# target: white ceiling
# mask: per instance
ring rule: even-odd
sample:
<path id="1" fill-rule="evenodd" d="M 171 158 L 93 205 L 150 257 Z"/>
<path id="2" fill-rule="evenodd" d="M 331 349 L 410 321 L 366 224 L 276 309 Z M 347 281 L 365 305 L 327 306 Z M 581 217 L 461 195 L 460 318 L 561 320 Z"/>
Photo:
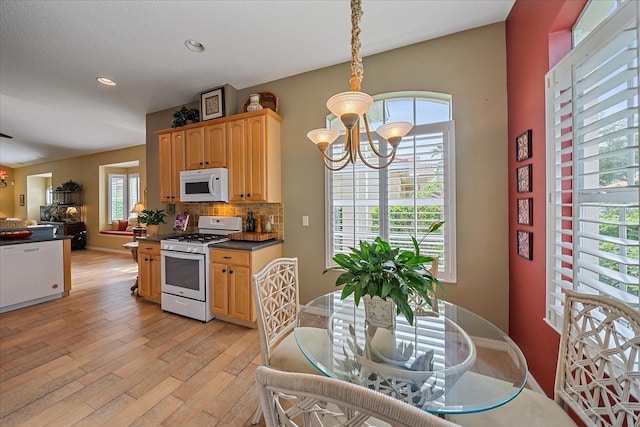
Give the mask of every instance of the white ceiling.
<path id="1" fill-rule="evenodd" d="M 145 114 L 198 100 L 201 92 L 227 83 L 240 89 L 350 60 L 350 8 L 348 0 L 160 1 L 111 1 L 93 0 L 51 1 L 1 0 L 0 5 L 0 132 L 15 137 L 11 139 L 0 138 L 0 164 L 16 167 L 142 144 L 145 140 Z M 361 22 L 362 57 L 464 30 L 505 20 L 515 0 L 363 0 L 364 15 Z M 199 54 L 186 50 L 185 39 L 195 39 L 204 44 L 206 52 Z M 96 76 L 107 76 L 118 83 L 116 87 L 105 87 L 96 82 Z"/>

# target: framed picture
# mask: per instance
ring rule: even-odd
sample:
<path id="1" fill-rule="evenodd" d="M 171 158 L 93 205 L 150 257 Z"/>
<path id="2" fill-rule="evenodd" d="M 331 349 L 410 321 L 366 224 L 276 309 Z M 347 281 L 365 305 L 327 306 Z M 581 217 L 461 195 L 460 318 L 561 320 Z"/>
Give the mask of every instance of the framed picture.
<path id="1" fill-rule="evenodd" d="M 25 206 L 25 196 L 24 194 L 20 194 L 19 197 L 19 205 L 21 206 Z"/>
<path id="2" fill-rule="evenodd" d="M 532 166 L 533 165 L 529 164 L 524 166 L 516 168 L 517 178 L 517 192 L 520 193 L 532 192 Z"/>
<path id="3" fill-rule="evenodd" d="M 225 108 L 224 87 L 219 87 L 221 88 L 212 89 L 201 94 L 200 108 L 202 121 L 223 117 L 225 116 Z"/>
<path id="4" fill-rule="evenodd" d="M 519 162 L 529 158 L 532 156 L 532 130 L 527 130 L 527 131 L 516 137 L 516 160 Z"/>
<path id="5" fill-rule="evenodd" d="M 523 199 L 517 199 L 517 206 L 518 224 L 533 226 L 532 219 L 532 210 L 533 198 L 525 198 Z"/>
<path id="6" fill-rule="evenodd" d="M 533 236 L 531 232 L 521 230 L 517 230 L 517 249 L 518 255 L 528 260 L 532 260 Z"/>

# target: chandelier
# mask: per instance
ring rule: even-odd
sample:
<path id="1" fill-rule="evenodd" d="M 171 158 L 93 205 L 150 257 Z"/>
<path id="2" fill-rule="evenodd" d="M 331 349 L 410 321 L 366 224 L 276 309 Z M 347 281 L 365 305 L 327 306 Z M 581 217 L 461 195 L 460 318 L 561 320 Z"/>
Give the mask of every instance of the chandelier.
<path id="1" fill-rule="evenodd" d="M 366 113 L 373 104 L 373 97 L 361 91 L 361 84 L 363 76 L 363 66 L 360 51 L 361 44 L 359 38 L 360 30 L 359 25 L 362 15 L 361 0 L 351 0 L 351 20 L 352 24 L 351 43 L 351 66 L 350 91 L 339 93 L 331 97 L 327 102 L 327 108 L 342 121 L 345 127 L 344 156 L 335 159 L 326 154 L 327 148 L 339 137 L 339 131 L 327 128 L 315 129 L 307 133 L 308 138 L 318 147 L 322 154 L 325 166 L 332 171 L 337 171 L 356 161 L 358 156 L 366 166 L 375 169 L 383 169 L 389 166 L 395 158 L 398 145 L 403 137 L 412 129 L 413 125 L 408 122 L 402 122 L 388 123 L 378 127 L 375 131 L 391 145 L 391 151 L 385 154 L 378 150 L 373 142 Z M 379 158 L 387 161 L 380 165 L 374 165 L 368 162 L 362 152 L 360 141 L 360 122 L 362 118 L 369 145 L 373 153 Z"/>

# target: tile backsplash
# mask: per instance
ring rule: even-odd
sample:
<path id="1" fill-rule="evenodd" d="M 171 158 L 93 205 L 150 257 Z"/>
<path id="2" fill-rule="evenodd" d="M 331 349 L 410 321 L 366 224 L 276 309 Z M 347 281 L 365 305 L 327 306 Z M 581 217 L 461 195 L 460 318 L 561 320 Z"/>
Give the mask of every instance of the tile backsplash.
<path id="1" fill-rule="evenodd" d="M 243 220 L 243 230 L 246 230 L 246 220 L 248 212 L 252 212 L 254 217 L 261 222 L 262 228 L 270 215 L 273 215 L 272 231 L 276 233 L 278 239 L 284 239 L 283 203 L 262 203 L 248 204 L 218 203 L 183 203 L 181 204 L 176 204 L 176 214 L 185 212 L 189 214 L 189 220 L 187 232 L 197 232 L 197 227 L 198 219 L 201 215 L 216 216 L 240 216 Z M 169 216 L 168 222 L 176 219 Z"/>

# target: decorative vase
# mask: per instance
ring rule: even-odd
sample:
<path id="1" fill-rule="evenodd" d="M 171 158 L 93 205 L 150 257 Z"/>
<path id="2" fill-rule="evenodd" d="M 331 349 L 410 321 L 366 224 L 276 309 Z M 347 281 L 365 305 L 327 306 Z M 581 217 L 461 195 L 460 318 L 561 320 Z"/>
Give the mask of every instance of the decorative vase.
<path id="1" fill-rule="evenodd" d="M 260 98 L 260 94 L 251 94 L 249 98 L 250 98 L 250 102 L 248 106 L 247 107 L 247 112 L 257 111 L 263 109 L 262 105 L 259 102 Z"/>
<path id="2" fill-rule="evenodd" d="M 159 226 L 160 225 L 154 224 L 150 225 L 148 224 L 146 228 L 147 228 L 147 236 L 154 236 L 158 234 Z"/>
<path id="3" fill-rule="evenodd" d="M 368 295 L 363 295 L 362 300 L 364 301 L 365 317 L 366 322 L 371 326 L 375 326 L 388 329 L 392 329 L 395 327 L 396 317 L 396 304 L 392 301 L 384 300 L 376 296 L 372 297 Z"/>

